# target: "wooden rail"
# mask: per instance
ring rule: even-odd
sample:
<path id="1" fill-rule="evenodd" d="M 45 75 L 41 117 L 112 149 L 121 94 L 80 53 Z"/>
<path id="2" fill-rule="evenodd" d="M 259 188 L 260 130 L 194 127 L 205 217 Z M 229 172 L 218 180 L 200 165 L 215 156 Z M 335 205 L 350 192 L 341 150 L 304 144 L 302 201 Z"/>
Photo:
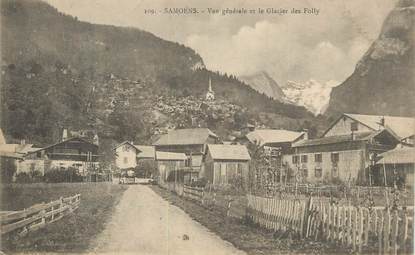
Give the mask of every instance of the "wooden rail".
<path id="1" fill-rule="evenodd" d="M 198 202 L 203 203 L 204 192 L 204 188 L 187 186 L 188 185 L 184 185 L 183 188 L 183 197 L 198 201 Z"/>
<path id="2" fill-rule="evenodd" d="M 80 204 L 80 193 L 71 197 L 63 198 L 47 203 L 36 204 L 26 209 L 19 211 L 14 211 L 0 212 L 1 233 L 2 235 L 11 233 L 15 233 L 19 235 L 23 235 L 31 231 L 33 231 L 43 227 L 50 223 L 57 221 L 78 208 Z"/>

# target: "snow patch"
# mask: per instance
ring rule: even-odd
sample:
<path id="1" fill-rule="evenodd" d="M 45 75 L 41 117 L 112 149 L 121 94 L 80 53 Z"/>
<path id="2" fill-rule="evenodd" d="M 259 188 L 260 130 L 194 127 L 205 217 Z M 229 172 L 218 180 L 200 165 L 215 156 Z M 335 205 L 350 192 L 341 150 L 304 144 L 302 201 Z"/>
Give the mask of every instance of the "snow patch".
<path id="1" fill-rule="evenodd" d="M 336 81 L 330 80 L 325 82 L 321 82 L 311 79 L 305 82 L 288 81 L 282 88 L 287 100 L 291 102 L 296 105 L 303 106 L 316 115 L 323 114 L 328 105 L 332 88 L 340 84 L 341 83 Z"/>

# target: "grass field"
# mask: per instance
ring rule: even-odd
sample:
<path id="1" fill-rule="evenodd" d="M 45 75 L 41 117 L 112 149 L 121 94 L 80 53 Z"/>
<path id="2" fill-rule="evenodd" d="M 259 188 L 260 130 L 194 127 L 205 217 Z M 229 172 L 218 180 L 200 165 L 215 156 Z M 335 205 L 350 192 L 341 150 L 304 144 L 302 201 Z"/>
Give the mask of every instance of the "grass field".
<path id="1" fill-rule="evenodd" d="M 81 194 L 81 205 L 73 214 L 68 216 L 37 231 L 30 233 L 22 238 L 16 239 L 8 237 L 2 237 L 1 250 L 6 253 L 12 252 L 84 252 L 88 250 L 90 242 L 103 230 L 112 213 L 115 206 L 117 204 L 127 187 L 108 183 L 78 183 L 50 184 L 39 183 L 35 184 L 3 184 L 0 189 L 1 193 L 1 197 L 0 210 L 20 210 L 41 202 L 47 202 L 79 193 Z"/>

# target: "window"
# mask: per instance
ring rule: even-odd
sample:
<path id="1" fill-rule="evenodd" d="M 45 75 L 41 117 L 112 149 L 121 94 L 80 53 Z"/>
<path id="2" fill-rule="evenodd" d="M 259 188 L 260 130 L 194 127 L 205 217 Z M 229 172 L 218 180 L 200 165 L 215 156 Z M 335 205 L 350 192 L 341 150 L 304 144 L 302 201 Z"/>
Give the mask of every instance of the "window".
<path id="1" fill-rule="evenodd" d="M 301 155 L 301 163 L 307 163 L 308 159 L 308 156 L 306 155 Z"/>
<path id="2" fill-rule="evenodd" d="M 307 178 L 308 176 L 308 170 L 309 169 L 306 168 L 302 169 L 302 171 L 303 177 Z"/>
<path id="3" fill-rule="evenodd" d="M 123 151 L 128 152 L 129 152 L 130 148 L 128 145 L 124 145 L 123 147 Z"/>
<path id="4" fill-rule="evenodd" d="M 295 155 L 293 155 L 292 158 L 292 162 L 293 164 L 297 164 L 299 161 L 299 156 Z"/>
<path id="5" fill-rule="evenodd" d="M 187 158 L 185 161 L 185 167 L 191 167 L 191 158 Z"/>
<path id="6" fill-rule="evenodd" d="M 336 163 L 340 162 L 339 161 L 339 153 L 332 153 L 331 156 L 331 162 Z"/>
<path id="7" fill-rule="evenodd" d="M 322 169 L 320 168 L 315 168 L 315 177 L 317 178 L 321 178 L 322 176 Z"/>
<path id="8" fill-rule="evenodd" d="M 322 154 L 320 153 L 318 154 L 314 154 L 315 160 L 315 162 L 321 163 L 322 161 Z"/>
<path id="9" fill-rule="evenodd" d="M 123 161 L 125 165 L 126 164 L 128 163 L 128 157 L 124 157 Z"/>

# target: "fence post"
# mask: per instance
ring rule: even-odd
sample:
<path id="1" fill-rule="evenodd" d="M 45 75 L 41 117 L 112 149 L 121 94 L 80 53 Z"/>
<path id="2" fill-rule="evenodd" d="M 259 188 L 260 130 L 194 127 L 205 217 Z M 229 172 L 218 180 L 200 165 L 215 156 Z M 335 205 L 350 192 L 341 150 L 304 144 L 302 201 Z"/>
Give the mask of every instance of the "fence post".
<path id="1" fill-rule="evenodd" d="M 308 230 L 310 223 L 311 218 L 310 216 L 310 212 L 312 204 L 312 196 L 310 196 L 309 199 L 304 202 L 304 209 L 302 223 L 302 231 L 301 236 L 309 237 L 308 236 Z"/>
<path id="2" fill-rule="evenodd" d="M 389 208 L 387 208 L 386 217 L 386 222 L 384 232 L 384 248 L 385 252 L 389 252 L 390 244 L 389 245 L 390 237 L 390 231 L 391 221 L 390 212 Z"/>
<path id="3" fill-rule="evenodd" d="M 405 254 L 406 254 L 406 244 L 408 233 L 408 221 L 407 212 L 405 209 L 403 213 L 403 218 L 402 222 L 403 226 L 403 235 L 401 241 L 401 245 L 402 253 Z"/>
<path id="4" fill-rule="evenodd" d="M 397 254 L 398 247 L 397 240 L 398 235 L 399 219 L 398 210 L 395 210 L 393 215 L 392 222 L 392 234 L 391 238 L 392 240 L 392 244 L 393 254 Z"/>

